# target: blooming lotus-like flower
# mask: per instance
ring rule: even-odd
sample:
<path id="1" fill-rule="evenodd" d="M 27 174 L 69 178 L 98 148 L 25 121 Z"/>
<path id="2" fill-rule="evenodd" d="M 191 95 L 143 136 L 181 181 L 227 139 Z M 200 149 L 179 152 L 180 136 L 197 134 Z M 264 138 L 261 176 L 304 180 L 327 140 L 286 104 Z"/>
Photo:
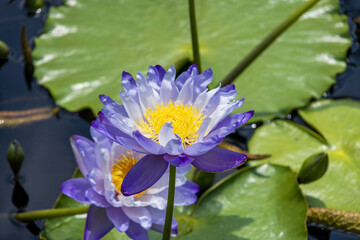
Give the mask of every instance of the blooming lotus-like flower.
<path id="1" fill-rule="evenodd" d="M 197 67 L 193 65 L 185 72 L 180 75 L 175 79 L 175 69 L 172 65 L 167 73 L 161 66 L 150 66 L 146 77 L 138 72 L 136 82 L 129 73 L 123 72 L 121 83 L 125 91 L 120 92 L 123 105 L 118 104 L 109 97 L 101 94 L 100 99 L 105 107 L 99 112 L 99 116 L 91 125 L 104 135 L 125 146 L 136 151 L 148 154 L 135 165 L 125 178 L 121 190 L 124 195 L 131 195 L 141 192 L 154 184 L 167 169 L 169 163 L 177 167 L 190 165 L 190 163 L 201 170 L 213 172 L 227 170 L 235 167 L 246 161 L 246 155 L 214 147 L 222 141 L 224 137 L 249 120 L 253 116 L 253 111 L 228 116 L 229 113 L 243 104 L 244 99 L 237 101 L 232 101 L 236 96 L 236 91 L 234 85 L 229 85 L 222 88 L 218 87 L 208 92 L 207 85 L 212 81 L 212 70 L 208 69 L 199 75 Z M 158 171 L 152 172 L 155 167 Z"/>
<path id="2" fill-rule="evenodd" d="M 85 178 L 76 178 L 68 180 L 62 184 L 62 190 L 63 193 L 79 202 L 91 205 L 88 212 L 85 229 L 84 240 L 99 239 L 114 227 L 121 232 L 125 232 L 131 239 L 148 239 L 147 229 L 151 229 L 162 232 L 165 219 L 167 200 L 169 174 L 167 168 L 161 177 L 152 187 L 133 196 L 124 196 L 120 190 L 124 178 L 127 173 L 143 155 L 132 151 L 114 142 L 100 134 L 92 128 L 91 133 L 95 143 L 81 136 L 72 136 L 71 143 L 78 166 Z M 197 199 L 198 186 L 194 183 L 186 179 L 185 175 L 190 168 L 188 166 L 176 169 L 175 205 L 189 205 L 194 203 Z M 177 225 L 175 219 L 172 220 L 172 232 L 176 235 Z M 154 173 L 160 171 L 154 166 L 149 166 Z M 141 175 L 137 176 L 141 179 Z"/>

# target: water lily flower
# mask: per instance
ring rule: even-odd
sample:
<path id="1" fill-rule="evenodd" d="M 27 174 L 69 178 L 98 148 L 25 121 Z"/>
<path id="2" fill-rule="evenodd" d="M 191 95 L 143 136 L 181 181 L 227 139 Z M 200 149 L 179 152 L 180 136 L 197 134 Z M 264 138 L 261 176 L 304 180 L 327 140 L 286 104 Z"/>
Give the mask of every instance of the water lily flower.
<path id="1" fill-rule="evenodd" d="M 139 159 L 144 158 L 143 154 L 132 151 L 102 135 L 93 129 L 91 131 L 94 142 L 86 138 L 79 136 L 72 136 L 71 143 L 78 166 L 85 178 L 75 178 L 65 181 L 62 185 L 62 192 L 66 195 L 81 203 L 90 204 L 87 217 L 84 236 L 84 240 L 91 240 L 100 239 L 114 227 L 120 232 L 124 232 L 132 239 L 148 239 L 147 229 L 163 232 L 167 202 L 169 171 L 167 168 L 158 181 L 149 188 L 133 196 L 124 196 L 120 191 L 123 180 L 128 172 L 135 166 Z M 200 188 L 196 184 L 186 179 L 185 174 L 189 171 L 190 166 L 176 168 L 175 201 L 175 205 L 189 205 L 194 203 L 197 199 L 196 194 Z M 174 235 L 177 231 L 177 223 L 173 218 L 171 228 Z M 152 171 L 156 172 L 159 171 L 156 166 L 152 166 Z M 142 178 L 141 174 L 137 177 Z"/>
<path id="2" fill-rule="evenodd" d="M 222 141 L 224 137 L 249 120 L 254 112 L 239 113 L 228 116 L 234 109 L 239 108 L 245 100 L 233 100 L 236 96 L 236 91 L 234 85 L 228 85 L 222 88 L 218 87 L 208 92 L 207 86 L 212 80 L 212 70 L 208 69 L 199 75 L 196 65 L 192 65 L 187 71 L 182 73 L 176 78 L 176 70 L 172 65 L 167 72 L 160 66 L 150 66 L 146 77 L 139 72 L 135 81 L 129 73 L 123 72 L 121 83 L 125 91 L 120 92 L 123 105 L 117 103 L 104 94 L 99 96 L 105 107 L 99 113 L 99 117 L 91 124 L 95 129 L 117 142 L 133 150 L 147 154 L 133 167 L 124 180 L 121 191 L 125 195 L 131 195 L 139 193 L 148 188 L 158 180 L 166 170 L 169 164 L 177 167 L 186 166 L 191 164 L 197 168 L 206 171 L 214 172 L 227 170 L 238 166 L 246 160 L 246 155 L 215 147 Z M 152 170 L 156 168 L 156 173 Z"/>

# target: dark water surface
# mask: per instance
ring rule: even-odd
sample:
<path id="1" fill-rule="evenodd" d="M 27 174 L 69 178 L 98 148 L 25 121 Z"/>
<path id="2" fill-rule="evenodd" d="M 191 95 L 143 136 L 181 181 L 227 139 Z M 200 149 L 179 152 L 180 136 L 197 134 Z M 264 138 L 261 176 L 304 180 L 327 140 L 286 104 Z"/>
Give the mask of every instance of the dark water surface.
<path id="1" fill-rule="evenodd" d="M 24 148 L 25 158 L 20 174 L 20 183 L 29 197 L 26 209 L 27 211 L 48 208 L 52 207 L 60 191 L 61 182 L 70 178 L 76 166 L 69 142 L 69 137 L 75 133 L 89 138 L 89 123 L 81 118 L 77 113 L 70 113 L 61 109 L 57 115 L 47 119 L 14 127 L 0 127 L 0 239 L 38 239 L 36 233 L 43 225 L 45 221 L 38 221 L 33 224 L 16 223 L 8 218 L 8 213 L 15 213 L 17 209 L 12 202 L 12 197 L 14 186 L 13 175 L 6 159 L 6 155 L 9 144 L 13 139 L 17 139 Z M 44 10 L 36 15 L 31 15 L 23 6 L 24 0 L 16 0 L 8 5 L 9 0 L 0 0 L 0 39 L 10 46 L 11 54 L 9 59 L 0 69 L 0 111 L 22 110 L 45 107 L 53 109 L 56 105 L 49 94 L 47 90 L 38 85 L 32 76 L 27 82 L 24 71 L 24 61 L 22 56 L 20 36 L 22 26 L 26 25 L 26 32 L 30 45 L 33 49 L 33 39 L 40 34 L 44 26 L 50 4 L 49 0 Z M 349 51 L 348 68 L 345 73 L 339 76 L 336 85 L 325 96 L 337 98 L 349 97 L 360 100 L 360 52 L 357 34 L 358 28 L 353 20 L 360 15 L 360 0 L 341 0 L 342 11 L 349 16 L 349 23 L 351 30 L 351 37 L 355 43 Z M 359 239 L 359 237 L 345 233 L 323 229 L 319 227 L 309 227 L 309 239 L 314 240 L 344 240 Z M 256 125 L 245 127 L 230 137 L 237 141 L 242 147 L 246 149 L 246 142 L 251 136 Z M 299 117 L 294 114 L 288 117 L 298 122 L 303 122 Z M 50 3 L 57 6 L 61 1 L 55 0 Z M 220 174 L 217 179 L 222 178 L 225 174 Z"/>

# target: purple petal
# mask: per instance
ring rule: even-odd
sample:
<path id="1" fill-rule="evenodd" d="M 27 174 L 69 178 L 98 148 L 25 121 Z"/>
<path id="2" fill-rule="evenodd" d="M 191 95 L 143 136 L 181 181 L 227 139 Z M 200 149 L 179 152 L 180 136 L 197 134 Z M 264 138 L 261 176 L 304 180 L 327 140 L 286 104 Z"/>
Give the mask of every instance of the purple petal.
<path id="1" fill-rule="evenodd" d="M 129 96 L 135 101 L 139 104 L 138 90 L 135 82 L 132 76 L 128 73 L 124 71 L 122 75 L 122 79 L 121 81 L 122 85 Z"/>
<path id="2" fill-rule="evenodd" d="M 122 145 L 123 145 L 133 150 L 141 152 L 146 152 L 144 148 L 143 148 L 130 136 L 114 126 L 113 124 L 109 122 L 104 113 L 100 112 L 98 113 L 99 117 L 96 120 L 92 122 L 92 127 L 98 131 L 102 134 L 115 141 Z"/>
<path id="3" fill-rule="evenodd" d="M 63 183 L 61 187 L 61 191 L 66 195 L 81 203 L 90 204 L 90 201 L 85 197 L 85 193 L 87 189 L 91 189 L 91 186 L 88 180 L 84 178 L 74 178 L 68 180 Z"/>
<path id="4" fill-rule="evenodd" d="M 159 74 L 159 80 L 162 81 L 164 77 L 165 73 L 166 75 L 166 70 L 161 66 L 160 65 L 156 65 L 155 67 L 157 70 Z"/>
<path id="5" fill-rule="evenodd" d="M 109 111 L 113 111 L 119 113 L 124 116 L 127 116 L 127 113 L 123 105 L 119 104 L 111 99 L 109 96 L 105 95 L 99 95 L 99 98 L 100 100 L 103 104 Z"/>
<path id="6" fill-rule="evenodd" d="M 148 229 L 151 227 L 152 223 L 152 218 L 148 210 L 144 207 L 127 207 L 123 206 L 122 209 L 127 216 L 133 221 L 141 225 L 144 229 Z"/>
<path id="7" fill-rule="evenodd" d="M 235 87 L 232 83 L 231 85 L 228 85 L 222 88 L 211 98 L 209 102 L 205 108 L 203 112 L 205 115 L 210 116 L 218 107 L 218 106 L 226 103 L 235 98 L 236 96 L 237 90 L 236 92 Z M 240 105 L 239 108 L 241 105 L 240 103 Z"/>
<path id="8" fill-rule="evenodd" d="M 168 168 L 168 162 L 163 159 L 161 155 L 147 155 L 139 160 L 130 170 L 125 177 L 121 187 L 121 192 L 126 196 L 134 195 L 143 191 L 149 188 L 158 181 Z"/>
<path id="9" fill-rule="evenodd" d="M 104 208 L 100 208 L 93 205 L 92 204 L 89 208 L 85 227 L 84 240 L 98 240 L 100 239 L 108 233 L 114 226 L 107 216 L 106 211 Z"/>
<path id="10" fill-rule="evenodd" d="M 120 91 L 120 93 L 121 99 L 123 103 L 127 113 L 130 118 L 136 122 L 140 121 L 142 120 L 142 116 L 139 104 L 126 92 L 122 91 Z"/>
<path id="11" fill-rule="evenodd" d="M 161 128 L 159 134 L 159 141 L 160 145 L 165 146 L 171 139 L 175 138 L 175 134 L 173 132 L 172 122 L 166 122 Z"/>
<path id="12" fill-rule="evenodd" d="M 90 188 L 88 188 L 85 193 L 85 197 L 89 200 L 90 203 L 95 205 L 99 207 L 103 207 L 104 208 L 112 206 L 108 203 L 108 202 L 103 195 L 98 194 L 94 189 Z"/>
<path id="13" fill-rule="evenodd" d="M 198 69 L 196 65 L 194 64 L 190 66 L 186 72 L 181 73 L 178 77 L 175 82 L 176 85 L 179 90 L 181 89 L 186 81 L 190 76 L 194 68 L 195 70 L 196 75 L 198 73 Z"/>
<path id="14" fill-rule="evenodd" d="M 108 216 L 108 217 L 118 231 L 121 232 L 127 231 L 129 227 L 129 219 L 120 207 L 108 207 L 110 208 L 106 208 L 106 212 Z"/>
<path id="15" fill-rule="evenodd" d="M 169 103 L 167 102 L 172 101 L 174 102 L 177 99 L 179 92 L 174 82 L 176 70 L 175 70 L 174 66 L 171 66 L 167 73 L 165 75 L 161 85 L 160 92 L 160 100 L 165 103 Z"/>
<path id="16" fill-rule="evenodd" d="M 182 167 L 190 164 L 190 163 L 195 159 L 191 157 L 183 154 L 176 156 L 174 156 L 166 154 L 162 157 L 164 157 L 164 159 L 172 165 L 178 167 Z"/>
<path id="17" fill-rule="evenodd" d="M 152 218 L 152 223 L 158 225 L 164 225 L 165 223 L 165 221 L 166 209 L 162 210 L 151 207 L 147 207 L 147 209 L 150 214 Z M 174 217 L 171 224 L 171 228 L 176 228 L 178 224 Z"/>
<path id="18" fill-rule="evenodd" d="M 193 193 L 182 188 L 182 186 L 175 189 L 174 205 L 179 206 L 185 206 L 193 204 L 197 201 L 197 197 L 196 194 Z"/>
<path id="19" fill-rule="evenodd" d="M 128 231 L 127 229 L 126 233 L 131 239 L 136 240 L 148 240 L 148 234 L 146 230 L 144 229 L 138 224 L 132 221 L 130 221 Z"/>
<path id="20" fill-rule="evenodd" d="M 184 146 L 183 146 L 181 137 L 176 134 L 176 138 L 171 139 L 165 146 L 165 151 L 170 155 L 179 155 L 183 153 L 184 151 Z"/>
<path id="21" fill-rule="evenodd" d="M 220 148 L 214 148 L 205 154 L 200 156 L 197 156 L 193 162 L 192 161 L 193 166 L 200 169 L 204 171 L 212 172 L 216 172 L 228 170 L 238 166 L 239 165 L 245 162 L 247 156 L 243 154 L 235 152 Z"/>
<path id="22" fill-rule="evenodd" d="M 178 96 L 175 102 L 179 104 L 182 103 L 186 105 L 189 105 L 193 103 L 194 85 L 194 79 L 197 71 L 198 70 L 194 68 L 190 76 L 183 85 L 179 92 Z"/>
<path id="23" fill-rule="evenodd" d="M 218 123 L 216 127 L 212 129 L 212 130 L 207 136 L 207 137 L 211 137 L 215 135 L 217 135 L 223 137 L 231 133 L 236 129 L 247 122 L 253 115 L 255 111 L 250 111 L 248 112 L 235 114 L 228 117 Z"/>
<path id="24" fill-rule="evenodd" d="M 151 228 L 151 229 L 155 231 L 160 232 L 162 233 L 164 228 L 164 225 L 153 224 Z M 178 233 L 177 226 L 176 227 L 172 227 L 171 234 L 171 236 L 175 236 L 173 237 L 177 236 Z M 175 221 L 175 218 L 173 218 L 173 221 Z"/>
<path id="25" fill-rule="evenodd" d="M 102 171 L 96 168 L 93 169 L 93 170 L 89 172 L 88 179 L 93 189 L 100 194 L 104 195 L 104 180 Z"/>
<path id="26" fill-rule="evenodd" d="M 159 73 L 155 66 L 149 66 L 149 68 L 147 74 L 147 78 L 149 83 L 152 88 L 158 92 L 159 92 L 160 88 L 161 82 L 159 78 Z"/>
<path id="27" fill-rule="evenodd" d="M 125 91 L 129 92 L 135 90 L 137 91 L 137 87 L 135 82 L 131 74 L 127 72 L 124 71 L 122 74 L 122 76 L 121 83 L 123 87 L 125 90 Z"/>
<path id="28" fill-rule="evenodd" d="M 133 137 L 142 148 L 151 153 L 157 155 L 165 153 L 165 149 L 162 146 L 151 139 L 144 136 L 137 130 L 133 132 Z"/>
<path id="29" fill-rule="evenodd" d="M 180 187 L 187 189 L 186 190 L 188 191 L 195 194 L 199 191 L 199 186 L 195 183 L 191 181 L 188 180 L 185 184 Z"/>
<path id="30" fill-rule="evenodd" d="M 94 146 L 95 146 L 93 142 L 86 138 L 81 136 L 73 135 L 70 140 L 77 164 L 80 170 L 84 176 L 87 176 L 88 172 L 92 170 L 93 168 L 97 168 Z"/>
<path id="31" fill-rule="evenodd" d="M 195 77 L 194 82 L 194 96 L 193 100 L 195 100 L 199 94 L 207 89 L 208 84 L 210 84 L 212 80 L 213 76 L 213 73 L 211 69 L 208 69 L 199 75 Z"/>
<path id="32" fill-rule="evenodd" d="M 212 149 L 222 142 L 223 138 L 224 137 L 220 137 L 217 135 L 210 137 L 200 142 L 197 142 L 189 146 L 184 150 L 184 154 L 191 156 L 199 156 L 204 154 Z"/>

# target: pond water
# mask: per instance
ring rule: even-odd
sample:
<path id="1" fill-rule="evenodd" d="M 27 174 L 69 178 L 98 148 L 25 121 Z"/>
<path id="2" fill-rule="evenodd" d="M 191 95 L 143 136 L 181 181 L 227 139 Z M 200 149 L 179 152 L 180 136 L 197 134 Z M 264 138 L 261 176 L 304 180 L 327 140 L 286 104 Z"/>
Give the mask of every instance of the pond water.
<path id="1" fill-rule="evenodd" d="M 7 215 L 18 210 L 12 202 L 12 198 L 15 185 L 12 172 L 6 160 L 6 154 L 8 146 L 13 139 L 17 139 L 21 144 L 25 153 L 25 159 L 20 174 L 20 183 L 22 187 L 16 186 L 16 194 L 23 200 L 29 195 L 29 202 L 20 202 L 21 208 L 28 211 L 52 207 L 60 191 L 60 186 L 63 181 L 70 178 L 76 166 L 72 151 L 69 142 L 69 137 L 75 133 L 89 138 L 89 122 L 80 117 L 78 113 L 70 113 L 62 109 L 54 116 L 45 116 L 43 120 L 20 125 L 16 127 L 2 127 L 0 122 L 0 239 L 39 239 L 37 234 L 45 221 L 40 221 L 30 224 L 24 224 L 11 221 Z M 9 59 L 0 69 L 0 111 L 7 111 L 37 109 L 46 109 L 51 110 L 57 107 L 47 90 L 37 84 L 35 78 L 31 75 L 26 77 L 24 70 L 24 60 L 22 54 L 20 37 L 22 27 L 25 26 L 29 44 L 33 48 L 33 39 L 42 32 L 50 5 L 59 5 L 61 1 L 47 1 L 46 7 L 40 13 L 33 15 L 23 8 L 24 0 L 15 0 L 9 3 L 10 0 L 0 0 L 0 40 L 6 42 L 10 48 L 11 52 Z M 340 75 L 336 85 L 324 96 L 338 98 L 349 97 L 360 100 L 360 53 L 357 33 L 357 27 L 353 19 L 360 16 L 360 1 L 356 0 L 341 0 L 342 11 L 348 15 L 351 34 L 354 44 L 349 51 L 348 66 L 346 72 Z M 333 240 L 346 239 L 359 239 L 359 237 L 345 233 L 323 229 L 319 227 L 309 227 L 309 239 L 329 239 Z M 251 136 L 254 130 L 255 125 L 246 127 L 231 135 L 229 139 L 238 142 L 241 146 L 246 149 L 246 142 Z M 297 122 L 304 124 L 295 113 L 288 117 Z M 226 174 L 219 174 L 216 179 L 221 179 Z M 80 115 L 90 116 L 84 112 Z"/>

